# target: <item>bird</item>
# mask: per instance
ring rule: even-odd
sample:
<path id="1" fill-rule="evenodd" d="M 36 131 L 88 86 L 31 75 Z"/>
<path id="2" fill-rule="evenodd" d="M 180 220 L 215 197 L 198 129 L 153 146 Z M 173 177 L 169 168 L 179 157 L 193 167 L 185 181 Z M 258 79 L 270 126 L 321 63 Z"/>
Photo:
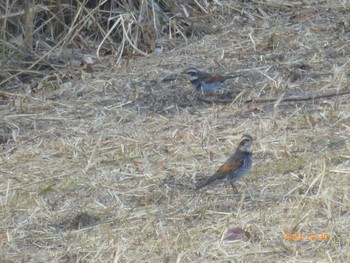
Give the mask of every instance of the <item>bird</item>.
<path id="1" fill-rule="evenodd" d="M 225 76 L 213 74 L 198 70 L 197 68 L 192 67 L 183 71 L 182 73 L 190 76 L 190 80 L 192 84 L 196 89 L 196 90 L 200 90 L 204 93 L 213 93 L 219 90 L 224 82 L 230 79 L 236 78 L 238 76 Z"/>
<path id="2" fill-rule="evenodd" d="M 197 190 L 207 186 L 212 183 L 218 181 L 228 181 L 231 185 L 234 192 L 238 192 L 234 184 L 239 179 L 250 171 L 253 162 L 252 145 L 253 137 L 248 134 L 244 134 L 236 150 L 227 160 L 216 172 L 215 174 L 210 177 L 203 183 L 197 186 L 196 189 Z"/>

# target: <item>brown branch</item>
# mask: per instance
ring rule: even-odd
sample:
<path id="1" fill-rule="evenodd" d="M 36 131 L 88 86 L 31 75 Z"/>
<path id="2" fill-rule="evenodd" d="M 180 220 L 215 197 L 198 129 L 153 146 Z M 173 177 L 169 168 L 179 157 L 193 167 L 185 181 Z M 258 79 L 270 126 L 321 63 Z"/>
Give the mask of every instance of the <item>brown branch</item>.
<path id="1" fill-rule="evenodd" d="M 350 95 L 350 91 L 345 91 L 343 92 L 338 92 L 325 94 L 312 96 L 302 97 L 288 97 L 281 100 L 281 102 L 291 102 L 296 101 L 294 102 L 305 101 L 309 101 L 316 100 L 324 98 L 328 98 L 346 95 Z M 244 103 L 251 103 L 253 102 L 258 103 L 262 103 L 275 102 L 279 100 L 278 98 L 271 98 L 269 99 L 250 99 L 242 101 Z M 201 101 L 208 103 L 217 103 L 228 104 L 233 102 L 233 100 L 219 99 L 214 99 L 212 100 L 204 98 L 197 98 Z"/>

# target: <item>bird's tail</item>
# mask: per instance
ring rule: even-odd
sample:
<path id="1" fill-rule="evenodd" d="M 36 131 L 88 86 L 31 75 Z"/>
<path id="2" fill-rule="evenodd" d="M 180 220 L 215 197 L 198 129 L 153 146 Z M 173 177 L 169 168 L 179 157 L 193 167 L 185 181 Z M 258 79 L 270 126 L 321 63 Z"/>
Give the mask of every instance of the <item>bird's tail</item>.
<path id="1" fill-rule="evenodd" d="M 199 190 L 207 186 L 213 182 L 216 181 L 211 178 L 210 178 L 204 182 L 199 184 L 199 185 L 196 186 L 195 190 Z"/>
<path id="2" fill-rule="evenodd" d="M 227 80 L 236 78 L 239 76 L 223 76 L 222 79 L 223 82 Z"/>
<path id="3" fill-rule="evenodd" d="M 208 185 L 210 183 L 206 182 L 201 184 L 200 184 L 195 187 L 195 190 L 199 190 Z"/>

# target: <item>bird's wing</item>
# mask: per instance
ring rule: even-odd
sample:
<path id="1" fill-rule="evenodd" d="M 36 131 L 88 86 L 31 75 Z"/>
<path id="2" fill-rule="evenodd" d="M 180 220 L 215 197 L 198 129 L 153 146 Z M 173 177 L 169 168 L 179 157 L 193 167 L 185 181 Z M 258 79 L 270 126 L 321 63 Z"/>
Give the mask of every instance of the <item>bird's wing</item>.
<path id="1" fill-rule="evenodd" d="M 209 179 L 202 184 L 200 185 L 195 189 L 200 189 L 208 185 L 217 180 L 219 180 L 223 179 L 231 172 L 237 169 L 243 165 L 243 161 L 242 160 L 238 160 L 232 161 L 228 160 L 217 170 L 215 174 L 208 178 Z"/>
<path id="2" fill-rule="evenodd" d="M 209 178 L 204 185 L 207 185 L 217 180 L 219 180 L 223 179 L 231 172 L 235 170 L 243 165 L 243 161 L 239 160 L 237 160 L 233 162 L 225 162 L 216 172 L 216 173 Z"/>
<path id="3" fill-rule="evenodd" d="M 241 160 L 235 160 L 234 162 L 230 162 L 228 161 L 223 164 L 216 172 L 212 177 L 215 177 L 215 180 L 218 179 L 222 178 L 228 174 L 229 173 L 237 169 L 243 165 L 243 161 Z"/>
<path id="4" fill-rule="evenodd" d="M 220 76 L 214 75 L 215 76 L 210 75 L 206 76 L 204 79 L 203 77 L 203 81 L 209 84 L 219 82 L 220 78 Z"/>

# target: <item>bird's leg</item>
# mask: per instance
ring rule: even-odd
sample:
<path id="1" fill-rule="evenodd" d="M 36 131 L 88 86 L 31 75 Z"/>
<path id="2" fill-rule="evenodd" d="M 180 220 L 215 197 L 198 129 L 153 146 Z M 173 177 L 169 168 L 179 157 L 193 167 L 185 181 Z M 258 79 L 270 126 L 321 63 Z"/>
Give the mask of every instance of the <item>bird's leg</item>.
<path id="1" fill-rule="evenodd" d="M 233 182 L 230 182 L 231 185 L 234 192 L 237 193 L 238 193 L 238 191 L 236 187 Z"/>
<path id="2" fill-rule="evenodd" d="M 203 98 L 205 96 L 203 87 L 200 87 Z"/>
<path id="3" fill-rule="evenodd" d="M 214 92 L 214 102 L 217 102 L 219 99 L 219 92 Z"/>

